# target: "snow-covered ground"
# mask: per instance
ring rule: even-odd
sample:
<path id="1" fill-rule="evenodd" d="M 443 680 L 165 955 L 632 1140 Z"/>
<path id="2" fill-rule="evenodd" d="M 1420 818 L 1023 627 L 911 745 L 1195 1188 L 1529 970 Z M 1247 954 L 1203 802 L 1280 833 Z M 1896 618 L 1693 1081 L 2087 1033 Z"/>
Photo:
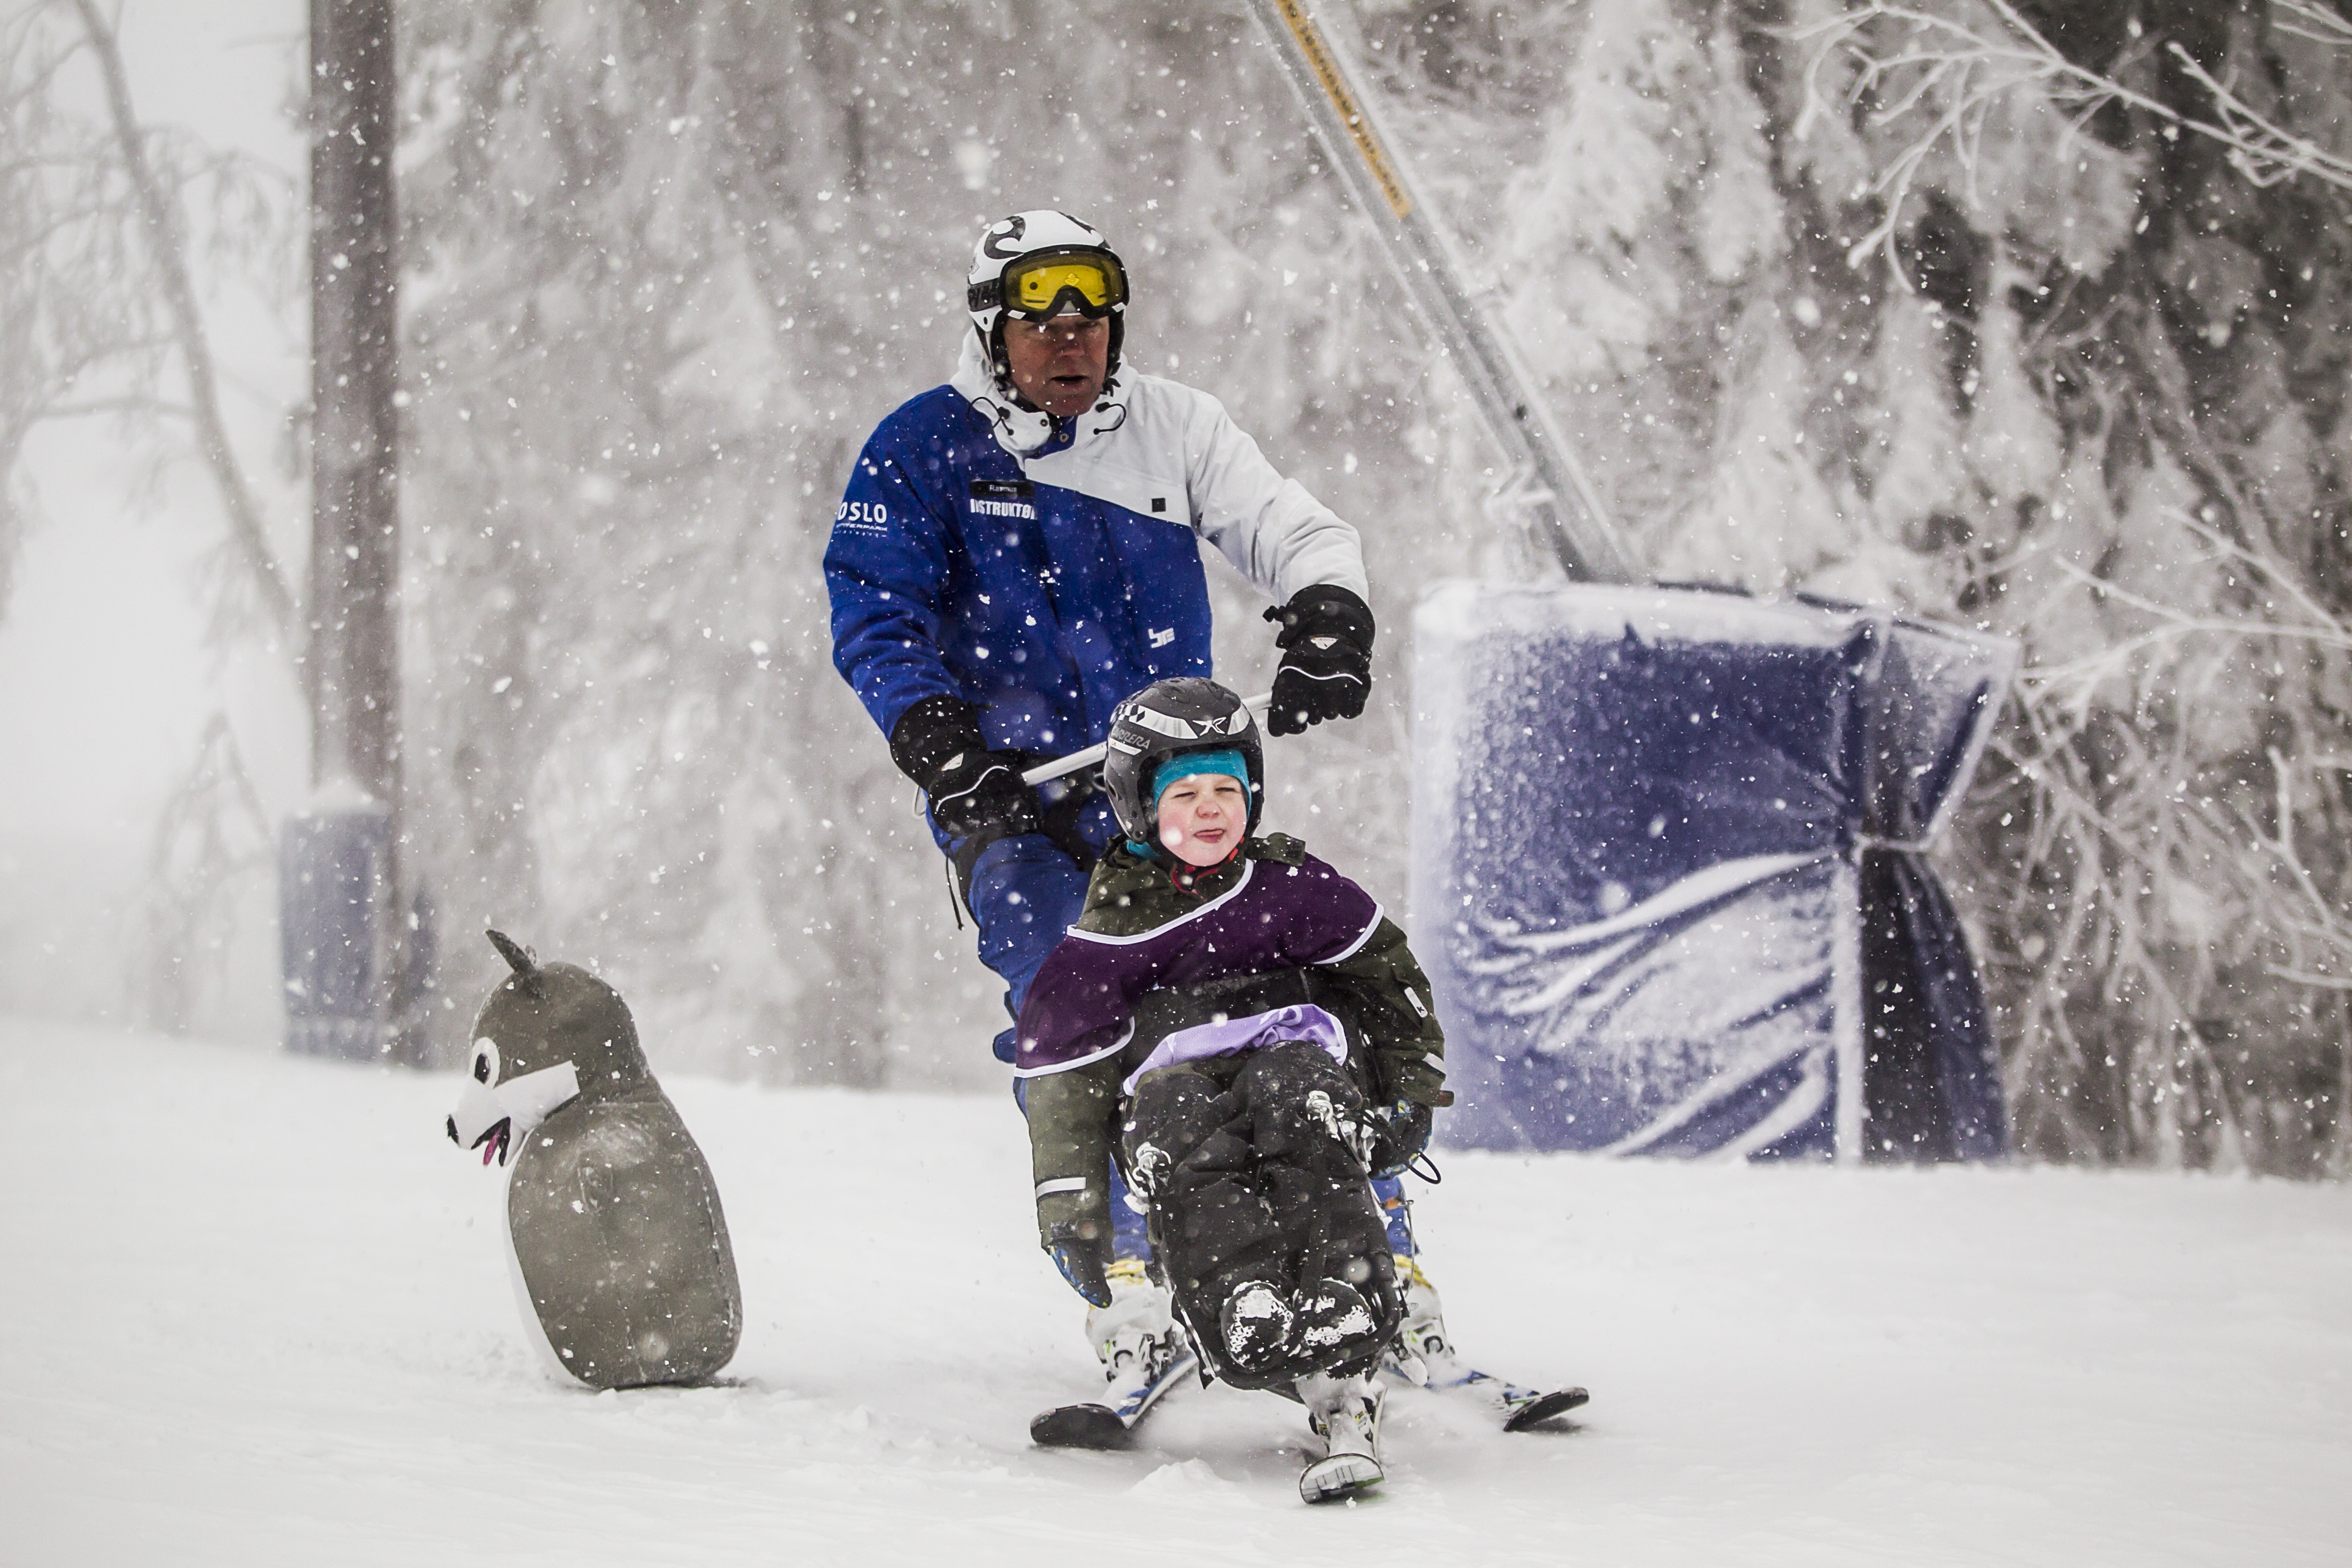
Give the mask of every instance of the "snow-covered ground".
<path id="1" fill-rule="evenodd" d="M 1474 1409 L 1412 1390 L 1391 1396 L 1388 1487 L 1355 1508 L 1307 1510 L 1294 1493 L 1302 1432 L 1294 1406 L 1220 1388 L 1180 1394 L 1130 1454 L 1041 1453 L 1024 1438 L 1031 1413 L 1090 1390 L 1076 1305 L 1030 1241 L 1024 1144 L 1010 1104 L 988 1099 L 777 1091 L 683 1079 L 667 1085 L 711 1160 L 730 1214 L 747 1303 L 748 1329 L 730 1388 L 592 1394 L 543 1382 L 520 1329 L 498 1238 L 501 1180 L 440 1136 L 458 1082 L 219 1046 L 0 1019 L 0 1562 L 14 1565 L 502 1563 L 2345 1563 L 2352 1551 L 2352 1190 L 2240 1181 L 2046 1171 L 1841 1172 L 1454 1155 L 1418 1213 L 1454 1330 L 1477 1360 L 1525 1380 L 1586 1382 L 1596 1396 L 1572 1430 L 1505 1436 Z"/>

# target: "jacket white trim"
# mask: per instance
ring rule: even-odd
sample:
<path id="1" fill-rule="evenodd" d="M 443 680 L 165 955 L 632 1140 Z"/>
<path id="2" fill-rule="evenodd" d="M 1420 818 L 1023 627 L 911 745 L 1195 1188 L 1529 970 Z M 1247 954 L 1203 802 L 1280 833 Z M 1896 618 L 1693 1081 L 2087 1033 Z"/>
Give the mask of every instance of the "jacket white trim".
<path id="1" fill-rule="evenodd" d="M 1108 945 L 1129 945 L 1153 940 L 1174 929 L 1208 914 L 1237 897 L 1250 882 L 1256 862 L 1245 859 L 1241 876 L 1234 886 L 1196 908 L 1143 932 L 1123 936 L 1092 932 L 1074 925 L 1066 931 L 1066 937 Z"/>
<path id="2" fill-rule="evenodd" d="M 1140 516 L 1182 522 L 1217 549 L 1245 578 L 1279 604 L 1317 583 L 1340 586 L 1370 600 L 1358 531 L 1295 481 L 1281 475 L 1214 396 L 1180 383 L 1123 368 L 1107 402 L 1079 417 L 1071 447 L 1042 457 L 1029 456 L 1052 437 L 1050 416 L 1019 407 L 1004 396 L 969 332 L 950 385 L 982 414 L 1003 448 L 1019 459 L 1025 477 L 1108 502 Z"/>

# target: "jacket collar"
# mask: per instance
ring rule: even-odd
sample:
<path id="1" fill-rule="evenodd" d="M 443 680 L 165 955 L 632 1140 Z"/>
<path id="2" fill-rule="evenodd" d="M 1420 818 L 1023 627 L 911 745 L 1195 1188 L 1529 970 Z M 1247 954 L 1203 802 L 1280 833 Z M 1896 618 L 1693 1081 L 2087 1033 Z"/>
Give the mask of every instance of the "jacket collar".
<path id="1" fill-rule="evenodd" d="M 1244 844 L 1236 844 L 1234 849 L 1223 859 L 1209 866 L 1198 867 L 1171 856 L 1167 868 L 1168 880 L 1179 891 L 1204 900 L 1224 891 L 1236 880 L 1244 858 Z"/>
<path id="2" fill-rule="evenodd" d="M 1116 376 L 1105 388 L 1101 398 L 1089 413 L 1069 420 L 1059 420 L 1042 410 L 1023 407 L 986 360 L 976 331 L 964 331 L 958 363 L 948 384 L 981 415 L 1002 448 L 1017 458 L 1027 459 L 1045 456 L 1050 448 L 1074 444 L 1081 433 L 1080 420 L 1089 420 L 1084 434 L 1103 435 L 1123 424 L 1127 411 Z"/>
<path id="3" fill-rule="evenodd" d="M 1042 455 L 1058 434 L 1055 418 L 1042 410 L 1023 408 L 998 380 L 984 357 L 976 331 L 966 331 L 962 338 L 962 349 L 949 384 L 983 417 L 1001 447 L 1013 456 L 1024 458 Z"/>

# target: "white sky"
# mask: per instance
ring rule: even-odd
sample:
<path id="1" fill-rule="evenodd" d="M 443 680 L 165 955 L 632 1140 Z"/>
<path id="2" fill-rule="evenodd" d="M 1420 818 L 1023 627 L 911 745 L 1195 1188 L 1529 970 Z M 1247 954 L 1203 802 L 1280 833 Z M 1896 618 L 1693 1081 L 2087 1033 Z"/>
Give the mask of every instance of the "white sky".
<path id="1" fill-rule="evenodd" d="M 163 795 L 192 759 L 192 749 L 210 712 L 226 708 L 265 794 L 279 797 L 300 787 L 300 725 L 290 680 L 256 653 L 225 662 L 203 650 L 194 562 L 221 537 L 220 509 L 206 475 L 192 456 L 173 463 L 152 506 L 135 494 L 145 456 L 127 452 L 110 421 L 84 419 L 42 426 L 26 453 L 40 510 L 18 563 L 15 591 L 0 614 L 0 735 L 8 738 L 0 774 L 0 837 L 19 840 L 147 835 Z M 214 148 L 236 148 L 298 177 L 304 164 L 302 139 L 282 111 L 308 9 L 302 0 L 127 0 L 121 26 L 133 100 L 143 122 L 184 127 Z M 306 312 L 296 300 L 267 302 L 206 290 L 213 349 L 223 364 L 225 411 L 245 467 L 279 532 L 302 537 L 301 496 L 277 471 L 278 434 L 286 406 L 303 394 Z M 102 109 L 94 75 L 81 69 L 78 85 L 93 112 Z"/>

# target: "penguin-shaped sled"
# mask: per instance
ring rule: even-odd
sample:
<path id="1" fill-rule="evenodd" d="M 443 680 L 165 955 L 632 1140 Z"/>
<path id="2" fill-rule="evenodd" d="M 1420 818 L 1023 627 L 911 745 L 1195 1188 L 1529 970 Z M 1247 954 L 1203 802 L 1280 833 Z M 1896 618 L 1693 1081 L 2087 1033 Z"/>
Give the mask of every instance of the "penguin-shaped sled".
<path id="1" fill-rule="evenodd" d="M 510 1257 L 526 1327 L 562 1374 L 594 1389 L 699 1383 L 717 1375 L 738 1349 L 742 1318 L 739 1281 L 718 1191 L 701 1151 L 649 1071 L 630 1014 L 616 992 L 588 972 L 568 963 L 542 964 L 502 932 L 486 933 L 515 972 L 494 989 L 475 1020 L 468 1083 L 446 1125 L 451 1141 L 511 1165 L 506 1203 Z"/>

